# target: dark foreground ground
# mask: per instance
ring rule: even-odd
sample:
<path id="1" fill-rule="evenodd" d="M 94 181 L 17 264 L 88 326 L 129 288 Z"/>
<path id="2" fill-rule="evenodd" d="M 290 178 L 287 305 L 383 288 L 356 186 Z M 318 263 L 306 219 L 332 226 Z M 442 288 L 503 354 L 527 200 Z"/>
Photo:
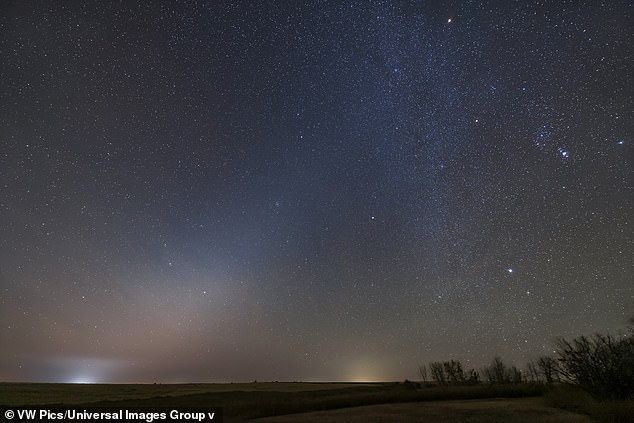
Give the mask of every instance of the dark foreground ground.
<path id="1" fill-rule="evenodd" d="M 34 405 L 73 404 L 94 407 L 103 406 L 124 408 L 131 407 L 167 407 L 180 408 L 201 406 L 222 408 L 225 422 L 239 422 L 253 420 L 260 422 L 429 422 L 588 422 L 595 421 L 618 422 L 634 422 L 634 406 L 633 402 L 607 403 L 597 402 L 582 392 L 567 387 L 547 388 L 540 385 L 425 387 L 410 383 L 258 383 L 236 384 L 112 385 L 24 384 L 0 384 L 0 405 Z"/>

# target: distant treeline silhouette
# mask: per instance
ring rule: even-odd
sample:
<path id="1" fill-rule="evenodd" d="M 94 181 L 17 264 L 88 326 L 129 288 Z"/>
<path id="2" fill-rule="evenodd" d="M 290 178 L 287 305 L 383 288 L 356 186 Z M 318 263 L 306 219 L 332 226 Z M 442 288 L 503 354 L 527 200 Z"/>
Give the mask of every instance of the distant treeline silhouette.
<path id="1" fill-rule="evenodd" d="M 489 365 L 480 370 L 464 369 L 460 360 L 440 361 L 433 361 L 426 365 L 419 366 L 419 373 L 424 383 L 432 381 L 439 385 L 473 385 L 485 382 L 491 384 L 541 383 L 543 384 L 568 383 L 577 385 L 599 398 L 624 399 L 632 397 L 634 393 L 634 317 L 632 317 L 626 332 L 618 336 L 597 334 L 590 336 L 580 336 L 571 340 L 559 339 L 554 357 L 543 356 L 527 364 L 525 369 L 521 370 L 514 366 L 508 366 L 497 355 Z"/>

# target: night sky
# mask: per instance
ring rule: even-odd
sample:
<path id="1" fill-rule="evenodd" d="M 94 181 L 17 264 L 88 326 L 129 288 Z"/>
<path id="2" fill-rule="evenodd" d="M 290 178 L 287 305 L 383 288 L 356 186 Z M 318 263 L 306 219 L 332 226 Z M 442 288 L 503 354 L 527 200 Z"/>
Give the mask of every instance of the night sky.
<path id="1" fill-rule="evenodd" d="M 631 1 L 268 1 L 264 2 L 13 1 L 0 5 L 0 381 L 123 382 L 416 380 L 419 365 L 434 360 L 461 359 L 465 367 L 480 368 L 495 356 L 519 366 L 554 349 L 556 337 L 605 332 L 618 333 L 634 310 L 634 83 L 634 7 Z"/>

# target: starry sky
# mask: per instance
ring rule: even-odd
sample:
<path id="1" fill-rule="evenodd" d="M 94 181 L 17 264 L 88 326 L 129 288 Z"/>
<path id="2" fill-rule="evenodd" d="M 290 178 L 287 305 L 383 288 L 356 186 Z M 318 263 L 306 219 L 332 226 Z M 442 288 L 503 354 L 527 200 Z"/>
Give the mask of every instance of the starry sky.
<path id="1" fill-rule="evenodd" d="M 466 367 L 481 367 L 497 355 L 518 366 L 554 349 L 556 337 L 621 330 L 634 309 L 633 209 L 634 171 L 633 5 L 631 1 L 163 1 L 11 1 L 0 7 L 0 381 L 119 382 L 215 382 L 265 380 L 339 381 L 417 379 L 418 365 L 433 360 L 460 359 Z"/>

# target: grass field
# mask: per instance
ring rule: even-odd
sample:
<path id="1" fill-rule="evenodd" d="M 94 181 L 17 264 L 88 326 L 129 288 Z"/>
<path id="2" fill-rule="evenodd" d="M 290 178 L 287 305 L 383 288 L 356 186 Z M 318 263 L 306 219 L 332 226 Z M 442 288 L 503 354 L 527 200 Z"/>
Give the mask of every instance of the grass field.
<path id="1" fill-rule="evenodd" d="M 627 422 L 630 409 L 618 404 L 606 415 L 602 405 L 567 389 L 545 393 L 542 385 L 515 385 L 493 386 L 488 385 L 443 387 L 433 386 L 422 387 L 411 383 L 280 383 L 121 385 L 19 384 L 0 384 L 0 405 L 80 404 L 94 406 L 131 407 L 135 406 L 154 407 L 158 406 L 180 408 L 193 406 L 222 407 L 225 422 L 240 422 L 255 419 L 264 422 L 390 422 L 394 421 L 447 422 L 459 421 L 482 422 L 512 421 L 517 422 L 541 421 L 546 422 L 576 422 L 599 421 Z"/>

